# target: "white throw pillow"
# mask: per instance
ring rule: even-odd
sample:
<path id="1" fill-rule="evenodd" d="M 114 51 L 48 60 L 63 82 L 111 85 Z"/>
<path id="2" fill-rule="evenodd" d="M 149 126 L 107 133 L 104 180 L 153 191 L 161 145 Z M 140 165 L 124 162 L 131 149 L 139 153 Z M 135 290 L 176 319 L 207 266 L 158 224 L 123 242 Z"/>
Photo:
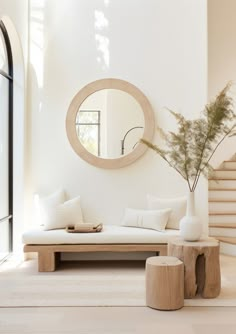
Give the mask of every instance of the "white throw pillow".
<path id="1" fill-rule="evenodd" d="M 75 198 L 67 201 L 62 204 L 49 208 L 47 212 L 47 219 L 44 225 L 44 230 L 47 230 L 64 228 L 69 224 L 78 224 L 83 223 L 83 217 L 81 208 L 80 203 L 80 198 L 79 196 Z"/>
<path id="2" fill-rule="evenodd" d="M 66 198 L 65 193 L 63 189 L 61 189 L 49 195 L 44 197 L 40 197 L 39 195 L 35 195 L 35 204 L 39 217 L 39 221 L 40 225 L 44 225 L 47 224 L 48 217 L 48 213 L 52 208 L 65 202 Z"/>
<path id="3" fill-rule="evenodd" d="M 165 198 L 167 199 L 155 197 L 151 195 L 147 195 L 147 199 L 148 209 L 153 210 L 157 210 L 169 208 L 172 210 L 169 217 L 166 228 L 173 229 L 179 229 L 179 223 L 182 217 L 186 215 L 187 198 L 185 197 L 173 198 Z"/>
<path id="4" fill-rule="evenodd" d="M 123 226 L 137 227 L 150 229 L 154 229 L 158 231 L 164 231 L 171 211 L 171 209 L 157 210 L 140 210 L 128 208 L 126 208 L 125 211 L 124 217 L 122 223 Z"/>

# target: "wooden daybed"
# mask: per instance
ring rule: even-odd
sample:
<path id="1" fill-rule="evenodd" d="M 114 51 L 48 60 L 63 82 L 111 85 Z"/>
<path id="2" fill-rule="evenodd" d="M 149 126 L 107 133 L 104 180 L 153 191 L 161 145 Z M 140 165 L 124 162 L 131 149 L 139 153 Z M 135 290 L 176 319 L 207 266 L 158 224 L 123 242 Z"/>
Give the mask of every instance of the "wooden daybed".
<path id="1" fill-rule="evenodd" d="M 41 230 L 34 230 L 28 231 L 23 234 L 24 252 L 38 252 L 38 270 L 41 272 L 47 272 L 54 271 L 57 265 L 60 261 L 60 254 L 63 252 L 140 252 L 153 251 L 161 255 L 167 255 L 167 246 L 169 238 L 180 235 L 178 230 L 166 229 L 165 231 L 161 232 L 155 230 L 121 226 L 105 225 L 102 232 L 96 233 L 68 233 L 65 229 L 51 230 L 47 231 Z"/>

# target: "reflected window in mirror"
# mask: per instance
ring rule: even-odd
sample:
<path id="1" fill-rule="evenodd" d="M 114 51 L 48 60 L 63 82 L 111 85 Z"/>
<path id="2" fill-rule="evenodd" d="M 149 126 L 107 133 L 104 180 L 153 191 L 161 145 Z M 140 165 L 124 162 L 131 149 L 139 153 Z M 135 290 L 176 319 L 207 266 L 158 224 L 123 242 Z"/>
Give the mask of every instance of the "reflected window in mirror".
<path id="1" fill-rule="evenodd" d="M 101 111 L 99 110 L 81 110 L 77 113 L 76 122 L 76 128 L 78 136 L 79 139 L 82 145 L 92 154 L 97 155 L 95 156 L 100 156 L 101 144 L 101 140 L 100 142 L 101 136 L 101 128 L 100 130 L 101 124 Z"/>

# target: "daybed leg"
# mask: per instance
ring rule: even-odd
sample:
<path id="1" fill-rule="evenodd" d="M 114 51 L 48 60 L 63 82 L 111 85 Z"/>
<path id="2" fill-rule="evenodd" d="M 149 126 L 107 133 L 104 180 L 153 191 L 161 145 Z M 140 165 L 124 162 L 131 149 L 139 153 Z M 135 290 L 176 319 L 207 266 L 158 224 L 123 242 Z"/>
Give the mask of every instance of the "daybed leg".
<path id="1" fill-rule="evenodd" d="M 163 245 L 159 248 L 158 255 L 161 256 L 166 256 L 167 254 L 167 245 Z"/>
<path id="2" fill-rule="evenodd" d="M 56 267 L 56 257 L 57 253 L 55 253 L 52 251 L 39 251 L 38 254 L 38 271 L 41 272 L 50 272 L 55 271 Z"/>

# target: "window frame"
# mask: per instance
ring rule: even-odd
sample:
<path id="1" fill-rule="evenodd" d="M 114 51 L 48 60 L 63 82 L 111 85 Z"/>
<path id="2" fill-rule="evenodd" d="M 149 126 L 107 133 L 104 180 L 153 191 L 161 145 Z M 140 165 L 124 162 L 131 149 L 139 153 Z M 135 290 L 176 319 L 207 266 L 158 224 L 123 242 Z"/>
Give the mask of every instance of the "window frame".
<path id="1" fill-rule="evenodd" d="M 97 113 L 97 122 L 82 122 L 76 121 L 76 126 L 82 125 L 86 125 L 97 126 L 97 156 L 99 157 L 101 153 L 101 110 L 90 110 L 82 109 L 84 110 L 79 110 L 79 113 L 82 114 L 83 112 L 92 113 Z"/>
<path id="2" fill-rule="evenodd" d="M 4 221 L 8 220 L 9 224 L 9 254 L 4 258 L 0 261 L 3 261 L 9 256 L 13 249 L 13 61 L 12 50 L 9 36 L 5 25 L 1 19 L 0 22 L 0 27 L 2 34 L 4 38 L 6 50 L 6 54 L 8 61 L 8 72 L 4 71 L 0 69 L 0 74 L 4 77 L 9 80 L 8 93 L 9 91 L 8 98 L 8 187 L 9 185 L 8 194 L 8 203 L 9 207 L 8 216 L 4 217 L 0 219 L 0 223 Z"/>

